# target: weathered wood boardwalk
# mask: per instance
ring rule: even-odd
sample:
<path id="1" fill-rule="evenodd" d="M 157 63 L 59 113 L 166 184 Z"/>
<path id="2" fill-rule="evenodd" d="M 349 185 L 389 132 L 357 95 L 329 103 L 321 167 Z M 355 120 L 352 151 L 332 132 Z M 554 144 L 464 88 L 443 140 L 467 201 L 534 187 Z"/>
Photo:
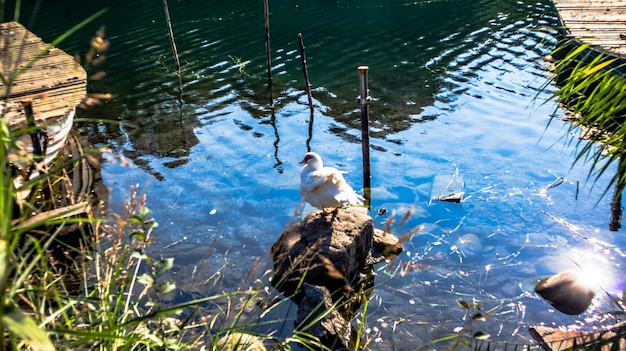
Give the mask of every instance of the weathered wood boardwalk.
<path id="1" fill-rule="evenodd" d="M 555 6 L 558 11 L 561 23 L 565 27 L 566 35 L 574 38 L 583 43 L 588 43 L 592 45 L 594 49 L 605 54 L 616 56 L 622 59 L 626 59 L 626 1 L 596 0 L 553 0 Z"/>
<path id="2" fill-rule="evenodd" d="M 85 214 L 97 209 L 93 205 L 97 199 L 92 192 L 100 196 L 106 193 L 97 188 L 99 176 L 95 159 L 86 152 L 79 136 L 71 134 L 76 107 L 87 93 L 87 73 L 74 57 L 48 44 L 17 22 L 0 23 L 0 115 L 5 120 L 17 141 L 14 147 L 10 147 L 5 162 L 10 161 L 11 172 L 16 172 L 14 183 L 18 194 L 15 202 L 20 210 L 28 209 L 28 219 L 20 218 L 13 221 L 13 228 L 25 228 L 43 222 L 45 218 L 62 218 Z M 47 181 L 24 187 L 28 181 L 46 173 Z M 64 226 L 62 234 L 76 230 L 77 226 Z"/>
<path id="3" fill-rule="evenodd" d="M 0 91 L 4 99 L 9 91 L 8 103 L 30 100 L 36 113 L 36 119 L 44 120 L 58 118 L 67 114 L 70 110 L 74 109 L 86 93 L 86 72 L 72 57 L 61 50 L 50 46 L 46 51 L 42 52 L 48 45 L 20 24 L 15 22 L 0 23 L 0 71 L 6 79 L 13 78 L 15 79 L 9 88 L 0 83 Z M 25 69 L 17 75 L 16 72 Z M 36 61 L 30 62 L 37 57 Z"/>
<path id="4" fill-rule="evenodd" d="M 4 79 L 0 83 L 0 100 L 1 116 L 7 119 L 10 129 L 14 131 L 23 131 L 27 127 L 39 127 L 46 136 L 44 141 L 45 163 L 50 163 L 63 144 L 72 126 L 75 108 L 86 94 L 86 73 L 82 66 L 75 61 L 74 57 L 45 43 L 41 39 L 17 22 L 0 23 L 0 73 Z M 21 132 L 24 149 L 28 152 L 35 152 L 37 148 L 31 137 Z M 33 108 L 30 122 L 25 103 Z"/>

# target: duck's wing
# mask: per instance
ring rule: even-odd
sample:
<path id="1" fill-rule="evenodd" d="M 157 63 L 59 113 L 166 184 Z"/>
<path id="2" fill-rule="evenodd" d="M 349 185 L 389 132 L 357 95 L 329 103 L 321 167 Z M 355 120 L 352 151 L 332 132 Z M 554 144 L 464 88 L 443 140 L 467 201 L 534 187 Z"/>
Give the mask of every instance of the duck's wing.
<path id="1" fill-rule="evenodd" d="M 310 192 L 324 185 L 333 184 L 339 184 L 345 181 L 343 177 L 342 172 L 334 168 L 328 167 L 323 168 L 309 173 L 302 179 L 301 185 L 301 189 L 304 191 Z"/>
<path id="2" fill-rule="evenodd" d="M 365 199 L 360 194 L 356 193 L 352 187 L 344 180 L 343 180 L 339 182 L 338 181 L 337 186 L 338 191 L 337 194 L 336 199 L 342 203 L 349 205 L 354 205 L 363 204 Z"/>

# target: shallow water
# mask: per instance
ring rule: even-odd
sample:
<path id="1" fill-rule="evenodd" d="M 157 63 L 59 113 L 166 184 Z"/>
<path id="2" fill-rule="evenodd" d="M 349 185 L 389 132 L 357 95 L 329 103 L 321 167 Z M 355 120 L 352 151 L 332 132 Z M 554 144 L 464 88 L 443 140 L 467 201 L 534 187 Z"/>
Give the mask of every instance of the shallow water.
<path id="1" fill-rule="evenodd" d="M 488 309 L 499 307 L 478 329 L 489 333 L 495 341 L 529 343 L 528 325 L 578 325 L 612 308 L 600 297 L 586 314 L 572 317 L 553 310 L 532 291 L 538 279 L 577 265 L 602 272 L 601 288 L 617 293 L 621 287 L 623 234 L 608 231 L 610 198 L 600 198 L 608 180 L 604 175 L 593 188 L 584 165 L 573 165 L 575 148 L 566 144 L 567 125 L 556 118 L 548 127 L 549 116 L 564 114 L 551 99 L 550 67 L 543 59 L 556 44 L 552 33 L 540 30 L 557 24 L 550 1 L 329 1 L 271 2 L 270 11 L 274 110 L 268 107 L 262 3 L 250 1 L 232 2 L 173 1 L 169 4 L 175 37 L 184 72 L 182 94 L 176 77 L 161 2 L 112 0 L 104 3 L 43 4 L 39 13 L 62 22 L 35 21 L 32 30 L 50 42 L 61 31 L 105 6 L 109 11 L 60 46 L 70 53 L 84 52 L 94 31 L 104 24 L 111 44 L 102 81 L 90 82 L 90 92 L 110 92 L 116 97 L 77 116 L 125 122 L 122 126 L 108 123 L 82 123 L 77 126 L 95 144 L 112 146 L 103 167 L 103 179 L 111 191 L 110 208 L 119 208 L 135 183 L 146 195 L 157 222 L 155 253 L 175 257 L 181 298 L 203 296 L 211 289 L 202 283 L 219 268 L 225 265 L 224 286 L 237 288 L 258 259 L 269 266 L 267 254 L 274 241 L 290 222 L 299 199 L 299 161 L 309 147 L 323 155 L 326 164 L 348 171 L 346 178 L 357 189 L 362 189 L 357 66 L 369 65 L 372 196 L 372 214 L 379 229 L 392 214 L 399 218 L 411 209 L 410 221 L 395 232 L 400 235 L 421 224 L 425 227 L 409 242 L 393 266 L 407 268 L 391 276 L 385 273 L 391 267 L 382 265 L 369 309 L 368 326 L 380 349 L 411 350 L 468 323 L 457 299 L 478 300 Z M 465 199 L 459 204 L 431 201 L 434 179 L 455 174 L 464 180 Z M 303 33 L 315 108 L 312 122 L 307 104 L 296 34 Z M 547 189 L 559 176 L 565 179 L 561 185 Z M 22 16 L 28 24 L 29 14 L 26 8 Z"/>

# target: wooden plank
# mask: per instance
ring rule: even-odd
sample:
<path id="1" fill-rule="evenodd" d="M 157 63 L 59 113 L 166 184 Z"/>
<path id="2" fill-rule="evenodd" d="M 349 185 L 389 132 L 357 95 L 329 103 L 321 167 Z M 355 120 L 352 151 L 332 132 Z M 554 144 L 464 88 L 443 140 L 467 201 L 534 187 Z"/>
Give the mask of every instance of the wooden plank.
<path id="1" fill-rule="evenodd" d="M 605 53 L 609 53 L 621 59 L 626 59 L 626 40 L 623 39 L 626 34 L 626 1 L 594 0 L 553 0 L 561 21 L 569 36 L 575 38 L 584 43 L 588 43 L 598 50 Z"/>
<path id="2" fill-rule="evenodd" d="M 622 10 L 626 7 L 626 1 L 621 2 L 617 2 L 603 3 L 599 1 L 594 1 L 588 2 L 582 1 L 578 1 L 567 3 L 563 3 L 562 1 L 554 0 L 555 6 L 560 10 L 583 9 L 590 9 L 595 11 L 599 11 L 610 12 Z"/>
<path id="3" fill-rule="evenodd" d="M 575 349 L 578 350 L 597 350 L 601 351 L 622 350 L 626 349 L 626 330 L 623 322 L 616 325 L 608 327 L 601 331 L 597 332 L 571 331 L 542 326 L 534 326 L 528 329 L 531 335 L 539 344 L 544 350 L 557 351 L 562 351 Z"/>
<path id="4" fill-rule="evenodd" d="M 88 201 L 81 201 L 81 202 L 48 211 L 31 216 L 27 220 L 17 219 L 12 221 L 12 231 L 23 231 L 45 225 L 51 221 L 67 219 L 67 218 L 86 213 L 89 211 L 90 205 Z"/>
<path id="5" fill-rule="evenodd" d="M 554 0 L 555 5 L 559 6 L 563 5 L 565 6 L 569 5 L 592 6 L 616 6 L 618 7 L 626 5 L 626 1 L 622 1 L 600 0 Z"/>
<path id="6" fill-rule="evenodd" d="M 6 96 L 9 91 L 9 105 L 21 106 L 20 101 L 32 101 L 35 114 L 35 120 L 39 123 L 47 123 L 49 119 L 60 118 L 76 107 L 86 93 L 86 72 L 71 56 L 57 48 L 51 47 L 46 50 L 47 44 L 20 24 L 15 22 L 0 23 L 0 73 L 7 79 L 14 80 L 10 87 L 5 87 L 0 84 L 0 96 Z M 25 116 L 19 111 L 13 111 L 11 125 L 16 127 L 24 125 Z M 32 65 L 22 71 L 27 65 Z M 40 55 L 39 59 L 33 60 Z"/>
<path id="7" fill-rule="evenodd" d="M 589 11 L 561 11 L 561 15 L 563 18 L 567 18 L 565 25 L 569 27 L 581 21 L 587 21 L 590 23 L 596 23 L 596 25 L 605 24 L 611 24 L 615 26 L 624 25 L 624 16 L 626 13 L 626 11 L 609 13 Z"/>

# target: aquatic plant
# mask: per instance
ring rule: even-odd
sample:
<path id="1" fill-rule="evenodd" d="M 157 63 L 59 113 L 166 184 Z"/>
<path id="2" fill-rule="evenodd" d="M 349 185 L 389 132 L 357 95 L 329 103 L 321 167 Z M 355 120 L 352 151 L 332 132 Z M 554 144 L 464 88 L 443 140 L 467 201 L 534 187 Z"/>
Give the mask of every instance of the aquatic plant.
<path id="1" fill-rule="evenodd" d="M 558 86 L 553 97 L 570 111 L 568 119 L 570 123 L 567 143 L 576 145 L 578 150 L 574 163 L 582 162 L 589 164 L 588 178 L 595 182 L 616 164 L 617 169 L 604 191 L 603 197 L 614 187 L 612 207 L 612 220 L 609 227 L 616 232 L 621 226 L 621 201 L 623 192 L 626 187 L 626 112 L 626 79 L 623 74 L 623 66 L 619 65 L 617 59 L 601 54 L 594 53 L 589 44 L 575 45 L 573 41 L 567 40 L 554 50 L 552 56 L 559 58 L 554 66 L 554 72 L 552 81 Z"/>
<path id="2" fill-rule="evenodd" d="M 481 330 L 480 326 L 489 323 L 489 318 L 504 306 L 500 305 L 485 310 L 483 303 L 474 298 L 470 301 L 462 299 L 457 300 L 457 302 L 464 312 L 464 316 L 462 320 L 462 325 L 458 326 L 454 329 L 455 333 L 438 338 L 431 341 L 428 346 L 434 346 L 441 347 L 445 345 L 447 350 L 471 350 L 475 351 L 488 350 L 498 350 L 502 349 L 516 351 L 537 349 L 534 345 L 526 344 L 518 344 L 491 340 L 489 334 Z"/>
<path id="3" fill-rule="evenodd" d="M 58 157 L 53 167 L 32 178 L 26 177 L 20 189 L 15 184 L 16 175 L 10 162 L 15 162 L 15 156 L 35 167 L 42 155 L 24 153 L 14 154 L 18 148 L 17 133 L 33 133 L 42 128 L 33 123 L 24 130 L 13 131 L 6 115 L 13 84 L 52 48 L 102 14 L 103 9 L 67 31 L 19 66 L 15 56 L 7 57 L 0 79 L 3 86 L 0 125 L 0 159 L 1 164 L 0 183 L 0 350 L 15 349 L 52 350 L 59 348 L 110 349 L 144 347 L 179 348 L 180 340 L 185 340 L 186 348 L 194 343 L 184 339 L 185 332 L 176 328 L 186 324 L 171 317 L 177 311 L 200 302 L 187 303 L 168 309 L 161 304 L 161 297 L 176 288 L 170 281 L 162 278 L 172 267 L 172 260 L 166 258 L 152 259 L 144 253 L 157 222 L 149 218 L 150 212 L 134 193 L 126 207 L 127 217 L 117 215 L 116 225 L 102 226 L 99 218 L 74 217 L 86 210 L 84 202 L 49 211 L 44 209 L 48 202 L 55 202 L 58 196 L 74 199 L 74 195 L 68 187 L 63 193 L 56 193 L 58 183 L 73 185 L 68 176 L 74 167 L 90 167 L 83 163 L 84 158 L 98 158 L 81 150 L 80 155 L 65 164 Z M 109 46 L 102 27 L 92 40 L 83 64 L 87 67 L 96 67 L 104 60 L 103 54 Z M 79 107 L 86 108 L 109 96 L 105 94 L 85 95 Z M 19 191 L 29 188 L 30 194 L 18 207 L 16 201 Z M 80 238 L 76 241 L 67 239 L 66 231 L 76 232 Z M 15 5 L 15 22 L 19 17 L 20 2 Z M 105 75 L 98 71 L 91 79 L 99 79 Z M 104 242 L 99 241 L 103 232 L 109 240 Z M 18 50 L 5 47 L 6 52 L 13 54 Z M 27 119 L 34 113 L 25 108 Z M 4 45 L 10 45 L 11 40 L 5 40 Z M 4 11 L 5 2 L 0 5 Z"/>

